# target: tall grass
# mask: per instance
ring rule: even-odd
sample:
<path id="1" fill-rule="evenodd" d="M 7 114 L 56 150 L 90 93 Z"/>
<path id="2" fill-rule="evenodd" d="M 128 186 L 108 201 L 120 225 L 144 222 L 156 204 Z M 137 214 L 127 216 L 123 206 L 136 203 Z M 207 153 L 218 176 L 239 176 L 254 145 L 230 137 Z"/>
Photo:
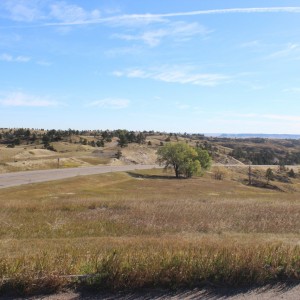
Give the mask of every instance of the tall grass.
<path id="1" fill-rule="evenodd" d="M 214 181 L 209 174 L 205 177 L 188 180 L 175 180 L 158 170 L 140 171 L 137 176 L 119 173 L 74 178 L 57 182 L 51 182 L 0 190 L 0 288 L 2 292 L 13 289 L 21 293 L 54 291 L 67 286 L 88 286 L 95 289 L 133 289 L 145 287 L 167 287 L 172 288 L 198 286 L 209 284 L 227 285 L 260 284 L 274 281 L 299 280 L 300 270 L 300 249 L 298 245 L 300 228 L 299 182 L 294 180 L 293 192 L 286 193 L 249 187 L 229 178 L 222 181 Z"/>
<path id="2" fill-rule="evenodd" d="M 262 244 L 233 244 L 220 242 L 202 241 L 202 243 L 178 244 L 173 240 L 163 243 L 153 240 L 142 247 L 136 244 L 120 246 L 110 249 L 95 249 L 91 251 L 82 252 L 75 248 L 63 248 L 56 252 L 49 252 L 45 251 L 34 255 L 28 255 L 15 258 L 6 258 L 1 260 L 0 266 L 1 290 L 13 288 L 21 293 L 25 293 L 49 290 L 56 290 L 64 286 L 73 284 L 98 289 L 118 290 L 123 289 L 135 289 L 147 287 L 160 287 L 173 288 L 201 286 L 206 284 L 239 286 L 253 284 L 261 284 L 289 280 L 299 280 L 300 272 L 300 250 L 298 246 L 290 246 L 279 244 L 266 245 Z M 90 275 L 82 278 L 80 274 Z M 78 276 L 67 276 L 71 274 Z"/>

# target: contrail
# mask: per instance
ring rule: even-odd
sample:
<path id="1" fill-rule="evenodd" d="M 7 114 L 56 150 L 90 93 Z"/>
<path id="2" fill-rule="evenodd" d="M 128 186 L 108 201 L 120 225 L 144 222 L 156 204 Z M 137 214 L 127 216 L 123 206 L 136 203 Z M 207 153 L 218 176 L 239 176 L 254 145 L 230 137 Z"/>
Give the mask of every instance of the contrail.
<path id="1" fill-rule="evenodd" d="M 241 13 L 285 13 L 283 12 L 290 13 L 300 13 L 300 7 L 263 7 L 261 8 L 234 8 L 224 9 L 204 10 L 200 10 L 188 12 L 170 13 L 153 15 L 153 16 L 160 17 L 169 17 L 186 16 L 203 15 L 216 14 L 220 14 Z"/>
<path id="2" fill-rule="evenodd" d="M 186 12 L 167 13 L 157 14 L 153 14 L 149 13 L 145 14 L 132 14 L 115 16 L 107 18 L 103 18 L 87 20 L 75 22 L 49 23 L 43 25 L 47 26 L 80 25 L 88 24 L 107 23 L 120 22 L 124 21 L 137 20 L 143 20 L 156 22 L 162 21 L 163 18 L 168 18 L 188 16 L 208 15 L 219 14 L 249 13 L 300 13 L 300 7 L 263 7 L 259 8 L 235 8 L 223 9 L 205 10 L 201 10 Z"/>
<path id="3" fill-rule="evenodd" d="M 56 22 L 30 25 L 26 26 L 8 26 L 11 27 L 35 27 L 68 26 L 82 25 L 97 24 L 105 23 L 110 24 L 116 23 L 140 21 L 153 22 L 163 22 L 165 18 L 172 18 L 188 16 L 212 15 L 217 14 L 238 14 L 242 13 L 246 14 L 255 13 L 300 13 L 300 7 L 259 7 L 257 8 L 234 8 L 222 9 L 204 10 L 200 10 L 185 12 L 154 14 L 149 13 L 145 14 L 128 14 L 112 16 L 112 17 L 81 20 L 76 21 L 72 22 Z"/>

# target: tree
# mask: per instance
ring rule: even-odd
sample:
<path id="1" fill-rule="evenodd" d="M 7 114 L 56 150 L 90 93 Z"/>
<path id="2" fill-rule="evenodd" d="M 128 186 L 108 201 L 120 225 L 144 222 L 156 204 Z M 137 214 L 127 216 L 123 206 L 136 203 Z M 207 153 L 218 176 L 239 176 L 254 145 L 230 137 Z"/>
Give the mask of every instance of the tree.
<path id="1" fill-rule="evenodd" d="M 97 147 L 104 147 L 104 140 L 102 139 L 103 140 L 98 140 L 96 143 Z"/>
<path id="2" fill-rule="evenodd" d="M 209 164 L 202 158 L 205 157 L 206 159 L 206 154 L 202 153 L 199 155 L 197 151 L 192 147 L 185 143 L 168 143 L 163 146 L 157 151 L 158 157 L 158 162 L 165 165 L 165 168 L 172 167 L 174 170 L 176 178 L 179 178 L 181 174 L 188 178 L 196 174 L 200 174 L 201 169 L 203 164 L 204 169 L 208 168 Z"/>
<path id="3" fill-rule="evenodd" d="M 139 144 L 143 144 L 145 143 L 146 135 L 143 133 L 141 132 L 137 134 L 136 139 L 137 143 Z"/>
<path id="4" fill-rule="evenodd" d="M 122 147 L 121 148 L 129 146 L 128 145 L 128 140 L 125 134 L 121 133 L 119 136 L 118 142 L 118 146 Z"/>
<path id="5" fill-rule="evenodd" d="M 115 155 L 117 159 L 120 159 L 122 157 L 122 153 L 120 149 L 119 149 L 116 154 L 117 155 Z"/>
<path id="6" fill-rule="evenodd" d="M 296 175 L 293 169 L 292 169 L 288 172 L 288 176 L 292 178 L 295 178 L 296 176 Z"/>
<path id="7" fill-rule="evenodd" d="M 273 179 L 274 176 L 273 171 L 271 168 L 268 168 L 266 171 L 265 177 L 267 178 L 267 184 L 269 184 L 269 181 Z"/>

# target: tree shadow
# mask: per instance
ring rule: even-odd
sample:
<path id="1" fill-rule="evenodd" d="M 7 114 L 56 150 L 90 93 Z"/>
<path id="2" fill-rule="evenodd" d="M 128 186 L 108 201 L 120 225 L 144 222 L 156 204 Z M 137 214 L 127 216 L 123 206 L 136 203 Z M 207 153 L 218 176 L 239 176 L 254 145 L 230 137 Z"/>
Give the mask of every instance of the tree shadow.
<path id="1" fill-rule="evenodd" d="M 125 172 L 130 176 L 134 178 L 147 179 L 169 179 L 167 180 L 174 179 L 186 179 L 182 177 L 178 178 L 174 177 L 176 176 L 165 175 L 161 175 L 147 174 L 143 174 L 129 171 Z"/>
<path id="2" fill-rule="evenodd" d="M 243 182 L 244 184 L 249 186 L 252 187 L 264 189 L 274 190 L 275 191 L 284 192 L 284 190 L 283 190 L 277 186 L 273 184 L 268 183 L 263 181 L 257 180 L 252 180 L 252 182 L 250 185 L 249 182 L 246 178 Z"/>

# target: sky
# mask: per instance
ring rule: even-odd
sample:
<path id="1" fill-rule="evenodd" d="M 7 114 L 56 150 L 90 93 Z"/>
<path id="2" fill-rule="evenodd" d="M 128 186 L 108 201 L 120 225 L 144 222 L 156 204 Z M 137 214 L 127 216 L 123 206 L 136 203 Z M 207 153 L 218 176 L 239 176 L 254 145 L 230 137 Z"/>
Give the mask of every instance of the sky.
<path id="1" fill-rule="evenodd" d="M 172 132 L 205 133 L 257 133 L 300 134 L 300 0 L 226 0 L 142 0 L 0 0 L 0 128 L 89 129 L 100 129 L 154 130 Z"/>

